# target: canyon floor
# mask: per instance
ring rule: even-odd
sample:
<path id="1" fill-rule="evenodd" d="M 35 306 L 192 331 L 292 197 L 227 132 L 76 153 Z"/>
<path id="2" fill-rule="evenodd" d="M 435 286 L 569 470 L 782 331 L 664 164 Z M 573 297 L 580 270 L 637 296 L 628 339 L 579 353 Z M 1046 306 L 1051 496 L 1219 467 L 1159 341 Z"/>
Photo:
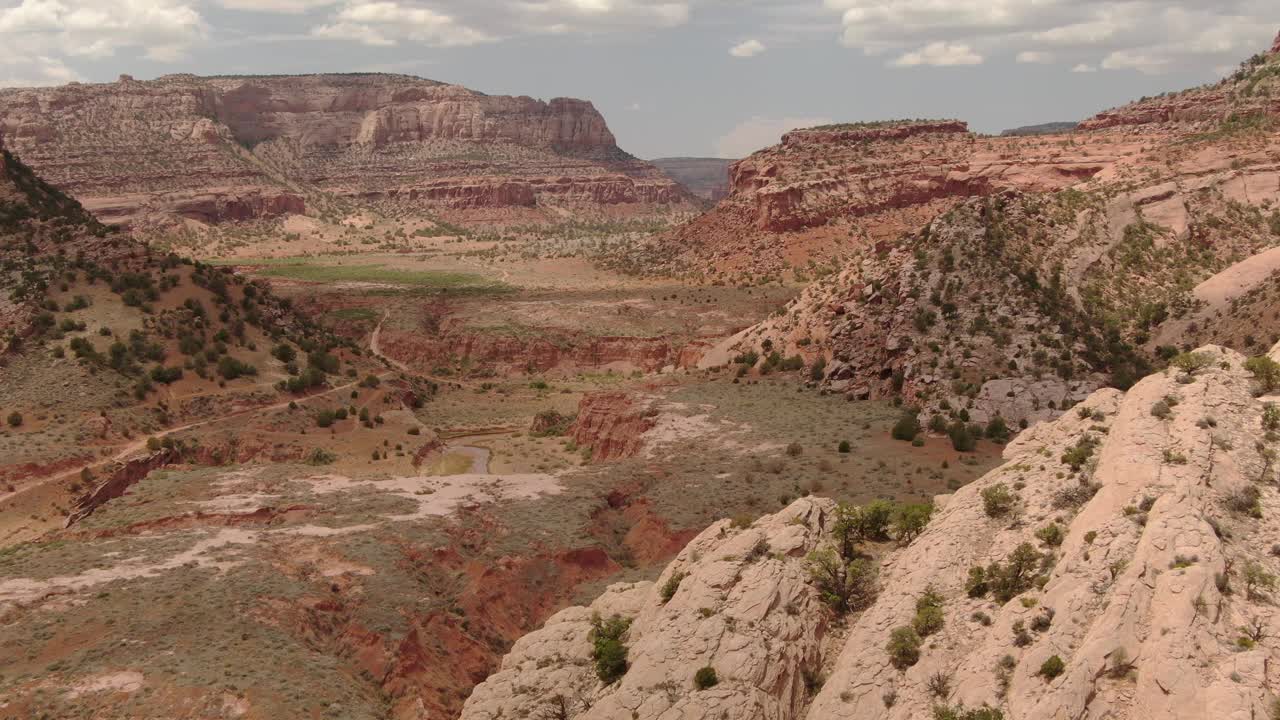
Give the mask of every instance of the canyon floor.
<path id="1" fill-rule="evenodd" d="M 902 411 L 886 401 L 855 402 L 804 385 L 804 367 L 762 375 L 693 369 L 699 351 L 768 315 L 796 294 L 797 287 L 700 286 L 631 277 L 599 269 L 567 240 L 431 237 L 358 254 L 319 246 L 206 258 L 268 280 L 275 292 L 352 343 L 372 369 L 296 400 L 275 395 L 276 372 L 223 384 L 191 377 L 167 386 L 153 404 L 90 421 L 101 398 L 73 391 L 77 381 L 49 382 L 74 364 L 29 356 L 5 373 L 6 393 L 25 400 L 26 423 L 0 432 L 6 458 L 0 530 L 0 644 L 9 660 L 0 673 L 0 717 L 451 717 L 514 641 L 562 607 L 591 598 L 612 582 L 652 579 L 689 539 L 721 517 L 755 518 L 812 493 L 857 503 L 880 497 L 919 501 L 962 487 L 997 464 L 1001 447 L 984 441 L 976 453 L 960 455 L 941 437 L 914 448 L 889 436 Z M 70 489 L 87 463 L 98 476 L 120 476 L 123 491 L 85 513 Z M 86 314 L 86 332 L 122 321 L 105 290 Z M 159 441 L 198 450 L 153 464 Z M 316 414 L 348 405 L 350 414 L 318 428 Z"/>

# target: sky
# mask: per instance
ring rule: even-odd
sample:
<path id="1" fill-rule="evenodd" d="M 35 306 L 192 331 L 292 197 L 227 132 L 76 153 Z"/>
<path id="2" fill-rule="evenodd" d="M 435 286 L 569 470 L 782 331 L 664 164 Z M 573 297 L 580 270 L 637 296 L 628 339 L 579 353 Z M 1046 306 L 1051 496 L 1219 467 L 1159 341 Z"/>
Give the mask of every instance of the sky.
<path id="1" fill-rule="evenodd" d="M 489 93 L 587 99 L 603 113 L 622 148 L 640 157 L 689 156 L 740 157 L 776 142 L 785 130 L 833 122 L 932 117 L 960 118 L 982 133 L 1033 123 L 1080 119 L 1130 100 L 1215 81 L 1252 54 L 1269 48 L 1280 27 L 1278 0 L 674 0 L 0 0 L 0 86 L 112 81 L 123 72 L 142 80 L 170 73 L 245 74 L 382 71 L 417 75 Z"/>

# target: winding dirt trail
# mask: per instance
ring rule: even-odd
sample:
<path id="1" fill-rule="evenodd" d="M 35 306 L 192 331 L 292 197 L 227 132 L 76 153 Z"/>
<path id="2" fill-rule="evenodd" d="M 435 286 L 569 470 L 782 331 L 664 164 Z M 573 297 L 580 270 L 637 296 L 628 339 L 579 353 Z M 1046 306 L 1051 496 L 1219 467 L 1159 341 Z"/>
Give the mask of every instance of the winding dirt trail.
<path id="1" fill-rule="evenodd" d="M 451 385 L 467 389 L 482 389 L 477 384 L 449 377 L 437 376 L 416 372 L 400 361 L 381 352 L 380 339 L 382 327 L 390 315 L 390 311 L 384 311 L 381 319 L 370 335 L 368 348 L 373 355 L 403 373 L 432 381 L 441 384 Z"/>

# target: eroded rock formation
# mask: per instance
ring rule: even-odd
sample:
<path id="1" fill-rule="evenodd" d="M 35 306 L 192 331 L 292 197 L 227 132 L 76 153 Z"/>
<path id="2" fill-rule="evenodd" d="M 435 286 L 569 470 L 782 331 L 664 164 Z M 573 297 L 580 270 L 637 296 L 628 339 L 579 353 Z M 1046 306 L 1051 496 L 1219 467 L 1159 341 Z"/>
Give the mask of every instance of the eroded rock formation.
<path id="1" fill-rule="evenodd" d="M 589 607 L 572 607 L 553 616 L 541 629 L 520 639 L 503 661 L 501 669 L 477 687 L 463 709 L 463 720 L 493 720 L 564 708 L 570 718 L 650 720 L 701 717 L 783 720 L 800 717 L 807 695 L 805 677 L 818 668 L 819 646 L 826 633 L 826 618 L 820 602 L 807 585 L 803 558 L 820 543 L 834 505 L 829 501 L 803 498 L 778 514 L 759 519 L 748 528 L 736 528 L 727 520 L 714 524 L 691 542 L 655 583 L 615 584 Z M 629 668 L 617 683 L 605 685 L 598 679 L 592 657 L 593 616 L 606 619 L 616 615 L 631 622 L 625 638 L 629 651 Z M 694 674 L 707 667 L 715 669 L 716 685 L 702 690 L 695 689 Z"/>
<path id="2" fill-rule="evenodd" d="M 1172 369 L 1147 377 L 1127 392 L 1100 390 L 1060 419 L 1032 426 L 1006 448 L 1004 465 L 944 500 L 923 534 L 883 558 L 875 603 L 849 618 L 847 635 L 827 636 L 826 618 L 800 558 L 809 550 L 835 541 L 829 532 L 830 502 L 808 498 L 741 531 L 723 520 L 692 541 L 655 584 L 615 585 L 588 608 L 567 609 L 518 642 L 499 672 L 477 687 L 462 716 L 469 720 L 508 717 L 565 701 L 565 718 L 723 717 L 906 720 L 933 716 L 938 708 L 996 709 L 1008 720 L 1051 718 L 1151 718 L 1264 717 L 1274 701 L 1268 668 L 1280 658 L 1270 597 L 1276 586 L 1274 514 L 1280 511 L 1274 454 L 1280 417 L 1237 352 L 1210 345 L 1197 351 L 1193 372 Z M 634 618 L 626 638 L 630 668 L 617 684 L 603 685 L 592 672 L 592 615 Z M 942 612 L 941 625 L 894 665 L 887 650 L 895 628 L 910 627 L 926 593 Z M 720 684 L 700 691 L 691 680 L 697 668 L 715 667 Z M 826 669 L 810 702 L 800 676 Z M 662 587 L 686 573 L 664 605 Z"/>
<path id="3" fill-rule="evenodd" d="M 623 205 L 631 210 L 693 209 L 693 198 L 655 168 L 620 151 L 602 116 L 588 102 L 564 98 L 544 102 L 525 97 L 488 96 L 457 86 L 401 75 L 358 74 L 206 78 L 180 74 L 142 82 L 126 78 L 114 83 L 0 91 L 0 124 L 16 150 L 47 179 L 75 194 L 106 221 L 132 221 L 144 216 L 179 217 L 214 222 L 302 212 L 308 195 L 320 192 L 420 211 L 555 207 L 584 212 Z"/>

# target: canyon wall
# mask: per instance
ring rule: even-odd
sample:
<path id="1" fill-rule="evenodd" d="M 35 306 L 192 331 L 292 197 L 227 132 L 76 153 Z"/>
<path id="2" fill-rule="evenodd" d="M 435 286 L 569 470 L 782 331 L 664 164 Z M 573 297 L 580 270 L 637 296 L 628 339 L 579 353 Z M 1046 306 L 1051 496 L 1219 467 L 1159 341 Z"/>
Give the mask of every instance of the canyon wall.
<path id="1" fill-rule="evenodd" d="M 354 74 L 344 75 L 213 77 L 173 75 L 146 82 L 122 76 L 118 82 L 0 90 L 0 126 L 16 152 L 50 181 L 77 196 L 107 222 L 126 222 L 154 216 L 216 222 L 305 212 L 308 197 L 321 193 L 363 201 L 386 201 L 390 209 L 432 211 L 551 207 L 577 212 L 657 212 L 693 210 L 697 200 L 651 165 L 621 152 L 601 115 L 589 102 L 560 98 L 545 102 L 526 97 L 489 96 L 457 86 L 402 75 Z"/>

